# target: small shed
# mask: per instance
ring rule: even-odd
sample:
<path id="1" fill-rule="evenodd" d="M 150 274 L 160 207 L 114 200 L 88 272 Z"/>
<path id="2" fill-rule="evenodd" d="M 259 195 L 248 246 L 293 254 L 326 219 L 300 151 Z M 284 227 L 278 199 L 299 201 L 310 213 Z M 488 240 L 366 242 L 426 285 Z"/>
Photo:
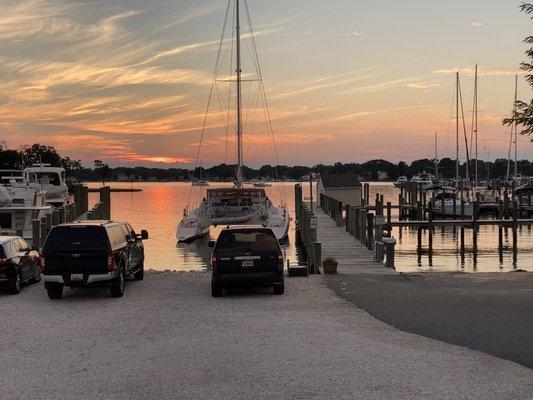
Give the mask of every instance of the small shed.
<path id="1" fill-rule="evenodd" d="M 321 174 L 318 181 L 317 191 L 319 198 L 321 194 L 331 197 L 345 204 L 349 204 L 353 206 L 361 206 L 362 190 L 362 186 L 356 174 Z"/>

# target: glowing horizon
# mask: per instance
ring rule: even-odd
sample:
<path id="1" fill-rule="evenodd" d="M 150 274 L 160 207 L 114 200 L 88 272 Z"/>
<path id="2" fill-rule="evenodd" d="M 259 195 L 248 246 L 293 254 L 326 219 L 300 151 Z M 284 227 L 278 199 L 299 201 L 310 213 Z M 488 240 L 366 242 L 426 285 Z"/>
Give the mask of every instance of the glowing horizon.
<path id="1" fill-rule="evenodd" d="M 480 159 L 506 158 L 510 131 L 500 121 L 511 112 L 514 90 L 514 74 L 521 74 L 519 63 L 525 59 L 523 39 L 529 34 L 532 20 L 518 11 L 519 1 L 506 2 L 473 0 L 466 5 L 458 0 L 435 4 L 421 0 L 392 4 L 359 0 L 298 0 L 261 2 L 248 0 L 255 31 L 281 164 L 289 165 L 363 161 L 380 158 L 395 162 L 434 157 L 433 134 L 438 131 L 440 157 L 454 157 L 455 135 L 452 117 L 455 71 L 461 71 L 467 129 L 470 125 L 474 63 L 480 65 Z M 199 0 L 194 2 L 163 0 L 148 3 L 110 1 L 105 4 L 94 2 L 75 3 L 49 0 L 9 1 L 0 2 L 0 138 L 12 147 L 41 143 L 55 146 L 62 153 L 87 164 L 98 158 L 112 165 L 180 166 L 189 167 L 194 164 L 227 1 L 223 0 Z M 209 119 L 203 165 L 235 162 L 231 144 L 227 147 L 226 132 L 215 109 Z M 251 166 L 276 163 L 269 137 L 259 115 L 257 131 L 246 145 L 246 163 Z M 533 159 L 533 147 L 527 138 L 520 137 L 519 158 Z M 531 88 L 521 79 L 520 98 L 531 99 Z"/>

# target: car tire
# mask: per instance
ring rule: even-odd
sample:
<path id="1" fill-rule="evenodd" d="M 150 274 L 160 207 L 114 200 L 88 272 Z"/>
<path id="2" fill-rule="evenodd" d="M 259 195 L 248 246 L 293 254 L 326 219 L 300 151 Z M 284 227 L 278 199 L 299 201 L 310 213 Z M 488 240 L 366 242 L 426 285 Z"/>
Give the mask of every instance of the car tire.
<path id="1" fill-rule="evenodd" d="M 280 283 L 274 284 L 273 287 L 273 293 L 276 295 L 283 295 L 284 293 L 284 283 L 283 281 Z"/>
<path id="2" fill-rule="evenodd" d="M 124 287 L 125 281 L 124 276 L 124 272 L 125 271 L 121 270 L 118 277 L 112 280 L 111 285 L 110 291 L 113 298 L 118 298 L 123 296 L 124 292 Z"/>
<path id="3" fill-rule="evenodd" d="M 212 297 L 222 297 L 223 293 L 223 289 L 221 285 L 217 283 L 213 282 L 211 284 L 211 293 Z"/>
<path id="4" fill-rule="evenodd" d="M 19 272 L 15 271 L 12 276 L 11 278 L 9 291 L 10 293 L 15 295 L 20 293 L 22 284 L 22 278 Z"/>
<path id="5" fill-rule="evenodd" d="M 144 279 L 144 261 L 140 263 L 140 268 L 133 276 L 134 280 L 141 281 Z"/>
<path id="6" fill-rule="evenodd" d="M 41 281 L 41 275 L 38 270 L 37 270 L 35 274 L 32 278 L 30 278 L 29 282 L 33 284 L 37 283 Z"/>
<path id="7" fill-rule="evenodd" d="M 53 300 L 57 300 L 61 299 L 63 292 L 63 286 L 62 284 L 54 283 L 47 283 L 46 289 L 48 294 L 49 299 Z"/>

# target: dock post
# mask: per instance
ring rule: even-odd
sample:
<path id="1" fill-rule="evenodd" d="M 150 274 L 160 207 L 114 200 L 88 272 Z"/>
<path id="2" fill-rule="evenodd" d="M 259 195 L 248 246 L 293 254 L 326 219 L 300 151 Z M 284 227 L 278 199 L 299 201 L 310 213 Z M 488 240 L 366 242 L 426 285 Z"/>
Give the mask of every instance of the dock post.
<path id="1" fill-rule="evenodd" d="M 52 214 L 47 214 L 46 217 L 46 234 L 48 235 L 53 225 L 52 224 Z"/>
<path id="2" fill-rule="evenodd" d="M 314 273 L 316 274 L 320 274 L 320 269 L 319 269 L 322 263 L 322 246 L 321 242 L 316 242 L 315 240 L 314 245 L 314 250 L 313 248 L 314 257 Z"/>
<path id="3" fill-rule="evenodd" d="M 100 188 L 100 197 L 101 209 L 102 213 L 100 217 L 102 218 L 100 219 L 110 220 L 111 218 L 111 195 L 110 188 L 109 186 L 105 186 Z"/>
<path id="4" fill-rule="evenodd" d="M 391 202 L 387 202 L 387 207 L 386 211 L 387 215 L 387 231 L 390 237 L 391 235 L 392 237 L 392 215 L 391 217 L 392 211 L 392 206 Z"/>
<path id="5" fill-rule="evenodd" d="M 374 214 L 370 213 L 367 213 L 367 239 L 365 244 L 369 250 L 372 250 L 373 244 L 373 239 L 374 219 Z"/>
<path id="6" fill-rule="evenodd" d="M 384 238 L 383 240 L 385 247 L 386 259 L 385 266 L 389 268 L 395 268 L 395 250 L 396 240 L 393 238 Z"/>
<path id="7" fill-rule="evenodd" d="M 517 204 L 516 200 L 513 200 L 513 204 L 512 217 L 513 221 L 512 226 L 512 232 L 513 252 L 513 266 L 517 267 L 516 266 L 517 260 Z"/>
<path id="8" fill-rule="evenodd" d="M 420 256 L 422 252 L 422 235 L 423 229 L 422 227 L 418 227 L 417 230 L 417 254 Z"/>
<path id="9" fill-rule="evenodd" d="M 44 245 L 45 239 L 46 239 L 47 235 L 46 225 L 47 221 L 46 217 L 42 217 L 40 220 L 40 243 Z"/>
<path id="10" fill-rule="evenodd" d="M 431 200 L 428 205 L 428 253 L 430 266 L 432 266 L 433 246 L 433 232 L 434 234 L 433 227 L 433 203 Z"/>
<path id="11" fill-rule="evenodd" d="M 41 234 L 40 229 L 41 231 L 40 220 L 38 219 L 33 219 L 32 222 L 32 238 L 33 242 L 32 245 L 34 249 L 39 250 L 40 250 L 42 246 L 41 239 Z"/>

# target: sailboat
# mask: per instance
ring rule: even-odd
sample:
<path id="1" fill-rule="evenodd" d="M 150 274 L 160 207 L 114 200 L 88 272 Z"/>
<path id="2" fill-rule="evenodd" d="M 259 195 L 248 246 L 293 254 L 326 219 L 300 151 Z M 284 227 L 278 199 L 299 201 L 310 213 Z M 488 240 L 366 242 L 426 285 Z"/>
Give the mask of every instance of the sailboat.
<path id="1" fill-rule="evenodd" d="M 202 172 L 202 159 L 200 163 L 199 173 L 200 175 L 198 179 L 197 180 L 193 180 L 192 185 L 193 186 L 209 186 L 209 183 L 205 180 L 203 179 L 201 174 Z"/>
<path id="2" fill-rule="evenodd" d="M 514 123 L 511 127 L 511 131 L 508 154 L 508 159 L 507 168 L 506 179 L 508 183 L 513 183 L 515 187 L 521 185 L 525 183 L 523 177 L 518 171 L 518 124 Z M 513 116 L 516 111 L 516 105 L 518 98 L 518 76 L 515 76 L 515 88 L 514 97 Z M 514 146 L 514 159 L 511 158 L 511 153 Z M 513 163 L 514 168 L 513 170 L 513 174 L 511 174 L 511 163 Z"/>
<path id="3" fill-rule="evenodd" d="M 230 72 L 236 76 L 223 80 L 231 84 L 235 83 L 235 100 L 236 104 L 235 123 L 237 163 L 235 177 L 234 188 L 222 187 L 207 189 L 206 194 L 198 208 L 193 210 L 185 209 L 182 220 L 177 227 L 176 237 L 179 242 L 189 242 L 207 234 L 212 226 L 228 224 L 259 224 L 270 227 L 279 241 L 287 236 L 291 218 L 285 206 L 275 206 L 269 198 L 264 188 L 245 188 L 243 178 L 243 136 L 244 130 L 242 85 L 243 81 L 243 73 L 241 53 L 241 29 L 240 16 L 241 0 L 229 0 L 227 5 L 225 27 L 228 16 L 233 10 L 234 22 L 231 46 L 235 45 L 235 62 L 236 69 Z M 251 43 L 253 50 L 252 55 L 258 78 L 260 93 L 262 94 L 271 135 L 273 136 L 259 61 L 255 47 L 255 41 L 247 6 L 245 2 L 250 31 L 247 37 L 251 38 Z M 214 76 L 206 113 L 206 120 L 209 110 L 213 88 L 218 83 L 217 74 L 220 70 L 219 60 L 224 39 L 224 27 L 223 29 Z M 199 154 L 201 149 L 202 141 L 200 141 Z M 205 122 L 202 137 L 205 131 Z M 233 57 L 231 61 L 233 67 Z"/>
<path id="4" fill-rule="evenodd" d="M 463 215 L 467 217 L 473 216 L 473 204 L 467 199 L 462 207 L 460 200 L 457 199 L 456 190 L 462 190 L 462 180 L 459 169 L 460 164 L 460 160 L 459 156 L 460 152 L 459 139 L 459 134 L 460 128 L 459 121 L 462 114 L 464 137 L 465 135 L 465 145 L 467 157 L 467 175 L 469 175 L 469 159 L 468 144 L 466 136 L 466 127 L 464 121 L 464 114 L 462 106 L 462 98 L 459 71 L 456 75 L 456 137 L 455 186 L 453 195 L 445 195 L 443 192 L 442 196 L 436 195 L 435 200 L 434 209 L 436 214 L 440 214 L 446 216 L 458 216 Z"/>

